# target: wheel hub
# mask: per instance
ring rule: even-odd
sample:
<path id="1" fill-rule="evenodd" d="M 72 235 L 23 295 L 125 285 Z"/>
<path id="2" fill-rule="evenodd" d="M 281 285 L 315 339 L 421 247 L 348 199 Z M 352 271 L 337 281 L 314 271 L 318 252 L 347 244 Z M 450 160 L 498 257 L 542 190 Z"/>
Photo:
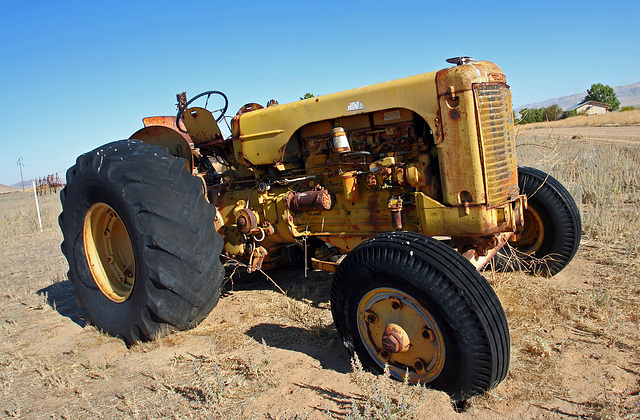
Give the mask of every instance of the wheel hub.
<path id="1" fill-rule="evenodd" d="M 541 246 L 545 236 L 544 225 L 540 216 L 536 210 L 529 206 L 524 212 L 524 226 L 520 228 L 512 245 L 516 246 L 520 252 L 531 254 L 537 251 Z"/>
<path id="2" fill-rule="evenodd" d="M 445 351 L 443 337 L 434 319 L 424 307 L 414 298 L 401 290 L 388 288 L 379 288 L 370 291 L 360 300 L 358 324 L 360 335 L 368 353 L 382 368 L 387 364 L 393 376 L 403 380 L 408 371 L 410 382 L 429 382 L 439 375 L 444 365 Z"/>
<path id="3" fill-rule="evenodd" d="M 135 261 L 133 247 L 127 230 L 122 220 L 114 209 L 106 203 L 99 202 L 91 206 L 85 216 L 83 231 L 83 239 L 86 258 L 93 278 L 102 293 L 111 300 L 118 303 L 126 301 L 133 291 L 135 280 Z"/>

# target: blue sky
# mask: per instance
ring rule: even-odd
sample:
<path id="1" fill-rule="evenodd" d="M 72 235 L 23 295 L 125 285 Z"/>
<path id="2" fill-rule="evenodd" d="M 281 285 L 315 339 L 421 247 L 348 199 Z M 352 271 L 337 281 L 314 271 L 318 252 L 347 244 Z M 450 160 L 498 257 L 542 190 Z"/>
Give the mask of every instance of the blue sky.
<path id="1" fill-rule="evenodd" d="M 0 104 L 0 183 L 9 185 L 21 180 L 17 161 L 22 156 L 25 180 L 58 172 L 62 175 L 78 155 L 110 141 L 126 138 L 142 126 L 143 116 L 175 114 L 175 94 L 186 89 L 189 97 L 206 90 L 221 90 L 230 97 L 230 114 L 248 102 L 266 103 L 272 97 L 283 103 L 296 100 L 307 91 L 319 95 L 444 68 L 446 58 L 463 55 L 496 62 L 505 71 L 517 106 L 584 91 L 594 82 L 617 86 L 640 81 L 640 7 L 637 2 L 553 1 L 521 2 L 329 1 L 317 2 L 285 1 L 252 2 L 180 1 L 163 2 L 41 1 L 19 2 L 0 0 L 0 86 L 4 97 Z"/>

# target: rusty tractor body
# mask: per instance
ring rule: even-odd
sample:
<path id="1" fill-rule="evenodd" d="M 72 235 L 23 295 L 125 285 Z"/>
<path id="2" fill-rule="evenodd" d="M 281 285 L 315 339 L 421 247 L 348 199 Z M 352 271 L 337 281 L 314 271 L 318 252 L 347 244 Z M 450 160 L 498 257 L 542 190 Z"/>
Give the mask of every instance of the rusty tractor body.
<path id="1" fill-rule="evenodd" d="M 493 257 L 503 269 L 512 269 L 513 249 L 535 261 L 557 253 L 558 245 L 545 243 L 557 228 L 545 212 L 556 203 L 531 208 L 516 162 L 511 95 L 502 70 L 493 63 L 461 57 L 452 61 L 458 65 L 442 70 L 280 105 L 273 101 L 265 108 L 252 102 L 244 106 L 230 122 L 231 136 L 224 138 L 219 127 L 228 103 L 223 93 L 211 90 L 189 100 L 180 94 L 178 117 L 152 117 L 128 140 L 91 152 L 113 160 L 112 168 L 126 172 L 116 161 L 136 160 L 135 155 L 148 156 L 150 150 L 162 149 L 169 156 L 149 165 L 151 173 L 173 158 L 189 180 L 188 201 L 200 190 L 201 214 L 211 210 L 204 221 L 181 216 L 193 205 L 187 201 L 171 211 L 149 196 L 148 212 L 141 212 L 133 201 L 127 201 L 127 189 L 141 191 L 140 179 L 112 184 L 111 178 L 99 179 L 101 167 L 66 188 L 88 201 L 77 228 L 66 227 L 67 205 L 60 220 L 66 239 L 82 237 L 87 261 L 66 250 L 72 280 L 86 264 L 91 275 L 75 282 L 77 288 L 90 287 L 92 278 L 117 313 L 146 284 L 162 283 L 191 302 L 194 313 L 186 318 L 155 315 L 164 324 L 181 329 L 195 325 L 216 305 L 221 278 L 218 256 L 240 262 L 250 271 L 270 268 L 288 259 L 296 249 L 305 251 L 305 260 L 312 268 L 336 272 L 330 299 L 336 326 L 348 349 L 358 354 L 367 368 L 381 372 L 386 364 L 394 377 L 402 378 L 408 371 L 411 382 L 426 382 L 460 400 L 493 387 L 505 377 L 509 360 L 508 328 L 500 304 L 479 271 Z M 147 230 L 164 226 L 146 213 L 172 213 L 180 226 L 206 224 L 207 236 L 192 235 L 195 256 L 185 255 L 174 268 L 161 270 L 141 257 L 154 242 L 173 255 L 180 255 Z M 129 314 L 123 318 L 124 327 L 111 328 L 108 322 L 98 326 L 129 341 L 153 338 L 160 330 Z M 193 285 L 174 271 L 191 259 L 216 262 L 198 271 L 216 279 Z M 217 118 L 205 108 L 190 106 L 196 98 L 220 95 L 226 103 Z M 560 185 L 563 200 L 575 220 L 568 229 L 579 237 L 579 216 L 569 195 Z M 81 192 L 84 178 L 109 190 L 97 196 Z M 548 274 L 554 274 L 568 263 L 578 246 L 575 238 L 566 239 L 573 247 Z M 188 288 L 207 289 L 214 285 L 203 303 L 189 297 Z M 116 240 L 95 240 L 95 230 L 108 232 L 112 223 L 119 236 Z M 94 162 L 81 155 L 71 178 Z M 491 353 L 487 363 L 480 354 L 464 348 L 475 344 Z M 151 195 L 162 195 L 173 181 L 165 178 Z M 85 297 L 85 307 L 98 304 L 102 296 Z M 172 271 L 171 281 L 154 273 Z M 456 302 L 460 295 L 471 295 L 471 301 Z M 162 240 L 181 242 L 181 234 Z M 487 375 L 477 366 L 491 364 Z M 132 305 L 154 307 L 143 300 Z M 168 191 L 168 201 L 180 192 Z M 109 198 L 121 193 L 123 200 Z M 97 309 L 94 318 L 103 318 Z"/>

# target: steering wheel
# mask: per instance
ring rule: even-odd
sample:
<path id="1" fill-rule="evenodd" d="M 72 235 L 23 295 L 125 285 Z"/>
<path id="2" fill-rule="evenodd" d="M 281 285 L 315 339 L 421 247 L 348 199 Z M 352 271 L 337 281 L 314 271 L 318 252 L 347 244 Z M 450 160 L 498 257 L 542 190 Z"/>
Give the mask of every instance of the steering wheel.
<path id="1" fill-rule="evenodd" d="M 207 97 L 207 104 L 211 95 L 220 95 L 224 100 L 224 105 L 222 109 L 216 110 L 221 112 L 220 116 L 216 118 L 216 122 L 219 122 L 223 119 L 228 108 L 229 102 L 227 96 L 223 93 L 219 91 L 206 91 L 195 96 L 178 109 L 178 112 L 176 118 L 176 125 L 179 130 L 184 133 L 187 133 L 187 131 L 182 129 L 179 124 L 180 119 L 182 118 L 189 105 L 197 99 L 206 95 Z M 205 103 L 205 110 L 207 105 Z"/>

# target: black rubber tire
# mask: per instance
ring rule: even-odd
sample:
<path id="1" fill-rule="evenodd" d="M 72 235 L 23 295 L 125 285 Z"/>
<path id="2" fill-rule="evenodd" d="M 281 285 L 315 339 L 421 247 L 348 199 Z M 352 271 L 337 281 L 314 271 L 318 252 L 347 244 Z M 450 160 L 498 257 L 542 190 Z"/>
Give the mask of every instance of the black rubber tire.
<path id="1" fill-rule="evenodd" d="M 188 173 L 184 159 L 171 156 L 166 148 L 149 145 L 137 140 L 124 140 L 108 144 L 80 156 L 67 173 L 67 185 L 61 192 L 62 212 L 58 220 L 64 236 L 61 248 L 69 263 L 68 277 L 73 282 L 91 323 L 106 333 L 123 338 L 129 344 L 153 339 L 173 330 L 184 330 L 194 327 L 204 319 L 217 303 L 224 272 L 219 256 L 222 248 L 222 238 L 214 229 L 215 207 L 207 202 L 202 191 L 202 181 Z M 97 285 L 88 265 L 83 238 L 84 220 L 89 208 L 96 203 L 105 203 L 115 210 L 126 227 L 133 250 L 135 262 L 135 281 L 131 294 L 124 302 L 118 303 L 106 297 Z"/>
<path id="2" fill-rule="evenodd" d="M 544 172 L 534 168 L 526 167 L 519 167 L 519 185 L 521 193 L 527 195 L 529 208 L 539 216 L 544 233 L 540 243 L 533 251 L 530 245 L 512 242 L 497 254 L 494 260 L 494 266 L 498 269 L 504 271 L 520 270 L 547 276 L 552 276 L 558 273 L 567 266 L 577 252 L 581 237 L 581 217 L 577 206 L 571 195 L 559 181 Z M 525 216 L 525 228 L 529 222 Z"/>
<path id="3" fill-rule="evenodd" d="M 433 388 L 444 391 L 455 400 L 463 400 L 491 389 L 504 379 L 508 371 L 510 355 L 510 342 L 508 326 L 503 309 L 494 291 L 488 283 L 465 258 L 448 246 L 432 238 L 409 232 L 391 232 L 380 235 L 361 244 L 350 253 L 339 266 L 333 280 L 331 291 L 331 309 L 336 326 L 351 354 L 355 351 L 365 368 L 376 373 L 383 373 L 384 361 L 368 352 L 358 331 L 358 317 L 365 316 L 356 312 L 360 301 L 369 291 L 382 287 L 391 287 L 401 290 L 415 299 L 432 315 L 441 331 L 444 339 L 444 365 L 440 374 L 427 385 Z M 391 374 L 402 381 L 400 375 Z"/>

